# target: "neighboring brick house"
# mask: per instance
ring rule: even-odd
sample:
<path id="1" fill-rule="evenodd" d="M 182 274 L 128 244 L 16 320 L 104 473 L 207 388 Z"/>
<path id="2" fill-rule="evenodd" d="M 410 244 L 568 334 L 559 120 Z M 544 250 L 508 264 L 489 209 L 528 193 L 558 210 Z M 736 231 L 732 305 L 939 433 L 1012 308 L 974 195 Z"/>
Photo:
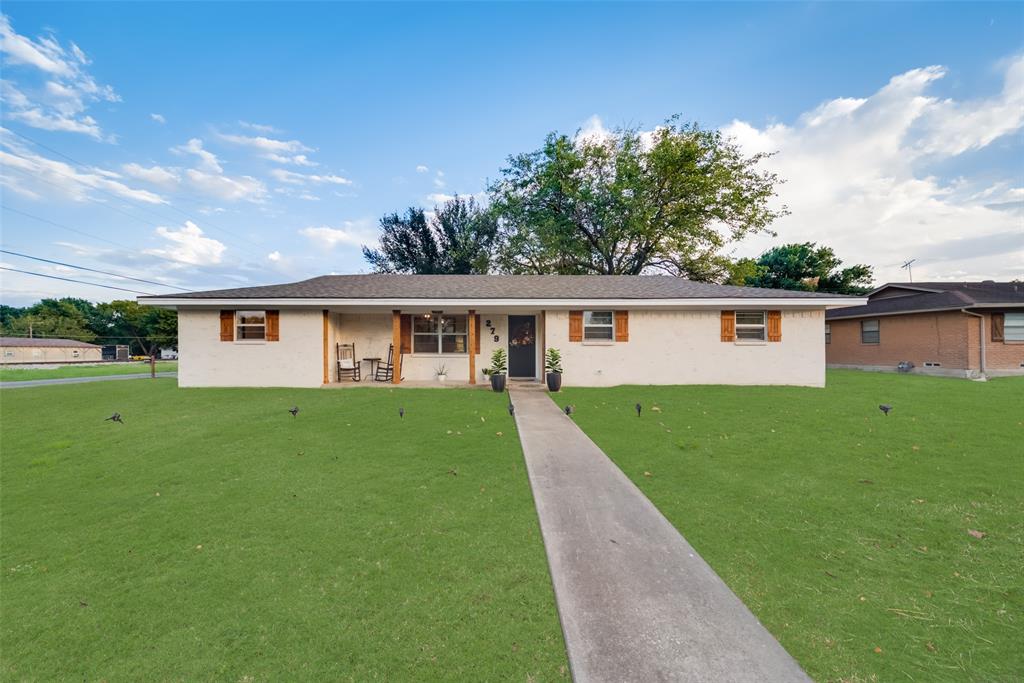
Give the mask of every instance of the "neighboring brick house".
<path id="1" fill-rule="evenodd" d="M 870 292 L 868 305 L 826 311 L 826 360 L 829 367 L 895 371 L 900 362 L 912 363 L 914 372 L 973 378 L 1004 375 L 1024 375 L 1024 283 L 983 281 L 972 283 L 890 283 Z"/>

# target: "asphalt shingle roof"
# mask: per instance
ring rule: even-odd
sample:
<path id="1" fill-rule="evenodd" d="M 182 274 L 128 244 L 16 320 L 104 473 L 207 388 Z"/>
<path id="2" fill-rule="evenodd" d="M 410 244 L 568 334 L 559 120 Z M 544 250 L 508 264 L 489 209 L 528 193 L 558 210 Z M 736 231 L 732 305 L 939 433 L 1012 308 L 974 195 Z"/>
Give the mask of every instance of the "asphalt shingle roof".
<path id="1" fill-rule="evenodd" d="M 957 310 L 983 304 L 989 305 L 1024 306 L 1024 283 L 1006 283 L 982 282 L 980 283 L 892 283 L 886 287 L 929 290 L 914 294 L 878 298 L 873 296 L 867 305 L 842 308 L 828 311 L 826 315 L 826 319 L 835 319 L 881 315 L 891 315 L 906 312 L 940 310 Z"/>
<path id="2" fill-rule="evenodd" d="M 76 340 L 52 338 L 40 338 L 36 337 L 32 338 L 18 337 L 0 337 L 0 347 L 50 347 L 73 348 L 101 348 L 100 346 Z"/>
<path id="3" fill-rule="evenodd" d="M 616 299 L 787 298 L 798 299 L 837 298 L 834 294 L 709 284 L 667 276 L 537 275 L 425 275 L 366 274 L 322 276 L 294 283 L 207 291 L 151 297 L 139 297 L 140 301 L 156 298 L 191 299 L 212 299 L 233 298 L 244 299 L 267 298 L 296 299 L 309 298 L 368 299 Z"/>

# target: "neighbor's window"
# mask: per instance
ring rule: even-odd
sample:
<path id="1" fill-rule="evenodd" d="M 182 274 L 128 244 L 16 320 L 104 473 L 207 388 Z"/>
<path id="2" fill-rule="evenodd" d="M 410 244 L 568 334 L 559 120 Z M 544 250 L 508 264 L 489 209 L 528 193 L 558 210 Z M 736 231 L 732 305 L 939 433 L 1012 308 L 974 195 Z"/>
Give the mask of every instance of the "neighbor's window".
<path id="1" fill-rule="evenodd" d="M 596 340 L 609 341 L 614 339 L 613 324 L 614 315 L 612 311 L 584 311 L 584 340 Z"/>
<path id="2" fill-rule="evenodd" d="M 14 357 L 16 353 L 12 350 L 5 350 L 4 352 L 4 356 L 7 357 Z"/>
<path id="3" fill-rule="evenodd" d="M 1004 313 L 1004 341 L 1024 341 L 1024 313 L 1014 312 L 1014 313 Z"/>
<path id="4" fill-rule="evenodd" d="M 735 313 L 736 323 L 736 340 L 749 340 L 763 341 L 766 339 L 765 322 L 766 315 L 764 311 L 738 311 Z"/>
<path id="5" fill-rule="evenodd" d="M 422 314 L 413 317 L 413 352 L 428 354 L 467 354 L 467 315 L 450 315 Z"/>
<path id="6" fill-rule="evenodd" d="M 830 345 L 831 341 L 831 331 L 830 324 L 826 322 L 825 327 L 825 343 Z"/>
<path id="7" fill-rule="evenodd" d="M 80 356 L 80 351 L 78 350 L 73 350 L 72 353 L 72 357 L 75 358 L 79 358 Z"/>
<path id="8" fill-rule="evenodd" d="M 236 340 L 265 340 L 266 336 L 266 320 L 265 311 L 237 311 L 236 316 Z"/>
<path id="9" fill-rule="evenodd" d="M 861 321 L 861 341 L 865 344 L 878 344 L 880 341 L 879 320 L 875 319 L 876 320 L 865 320 Z"/>

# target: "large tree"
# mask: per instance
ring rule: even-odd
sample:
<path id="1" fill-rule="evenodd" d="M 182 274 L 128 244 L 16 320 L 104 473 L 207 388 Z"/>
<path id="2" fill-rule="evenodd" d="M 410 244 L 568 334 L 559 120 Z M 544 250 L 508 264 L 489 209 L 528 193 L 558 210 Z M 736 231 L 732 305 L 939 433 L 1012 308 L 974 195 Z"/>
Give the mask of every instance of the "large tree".
<path id="1" fill-rule="evenodd" d="M 150 356 L 155 354 L 159 348 L 173 347 L 177 345 L 177 315 L 175 311 L 149 306 L 144 306 L 132 300 L 116 300 L 97 305 L 98 323 L 104 343 L 115 344 L 129 344 L 132 348 L 132 352 Z"/>
<path id="2" fill-rule="evenodd" d="M 754 233 L 769 232 L 772 221 L 787 210 L 772 207 L 778 176 L 758 168 L 765 154 L 744 155 L 737 145 L 718 132 L 701 129 L 697 124 L 679 124 L 675 117 L 648 134 L 628 128 L 601 135 L 549 135 L 538 151 L 511 157 L 500 178 L 489 186 L 492 208 L 499 218 L 503 236 L 498 263 L 502 270 L 515 273 L 626 274 L 660 271 L 706 281 L 726 278 L 730 261 L 720 252 L 730 242 Z"/>
<path id="3" fill-rule="evenodd" d="M 756 273 L 745 276 L 745 284 L 751 286 L 847 294 L 861 294 L 870 290 L 873 275 L 871 266 L 860 264 L 841 269 L 842 262 L 830 247 L 824 246 L 818 247 L 815 243 L 806 242 L 777 246 L 765 252 L 756 261 Z"/>
<path id="4" fill-rule="evenodd" d="M 63 299 L 44 299 L 31 307 L 20 309 L 4 307 L 2 332 L 9 335 L 57 338 L 66 338 L 89 342 L 96 340 L 95 331 L 91 325 L 92 321 L 80 307 L 81 300 L 67 298 Z"/>
<path id="5" fill-rule="evenodd" d="M 473 198 L 462 198 L 457 196 L 438 207 L 429 216 L 422 208 L 410 207 L 403 216 L 396 213 L 385 215 L 380 222 L 381 232 L 379 249 L 363 248 L 364 257 L 377 272 L 428 274 L 464 274 L 489 272 L 492 253 L 497 235 L 497 225 L 493 216 L 479 206 Z"/>

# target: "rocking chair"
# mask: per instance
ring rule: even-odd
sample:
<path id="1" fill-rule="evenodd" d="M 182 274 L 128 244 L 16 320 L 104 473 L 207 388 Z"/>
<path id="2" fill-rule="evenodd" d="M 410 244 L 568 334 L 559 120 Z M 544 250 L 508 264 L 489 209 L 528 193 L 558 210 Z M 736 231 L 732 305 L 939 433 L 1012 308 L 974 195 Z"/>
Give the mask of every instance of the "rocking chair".
<path id="1" fill-rule="evenodd" d="M 374 379 L 375 381 L 384 382 L 389 382 L 393 381 L 394 375 L 394 346 L 389 344 L 388 356 L 386 362 L 378 363 Z"/>
<path id="2" fill-rule="evenodd" d="M 342 344 L 338 343 L 336 352 L 337 358 L 337 374 L 339 383 L 344 376 L 355 382 L 361 381 L 361 363 L 356 359 L 354 343 L 350 344 Z"/>

